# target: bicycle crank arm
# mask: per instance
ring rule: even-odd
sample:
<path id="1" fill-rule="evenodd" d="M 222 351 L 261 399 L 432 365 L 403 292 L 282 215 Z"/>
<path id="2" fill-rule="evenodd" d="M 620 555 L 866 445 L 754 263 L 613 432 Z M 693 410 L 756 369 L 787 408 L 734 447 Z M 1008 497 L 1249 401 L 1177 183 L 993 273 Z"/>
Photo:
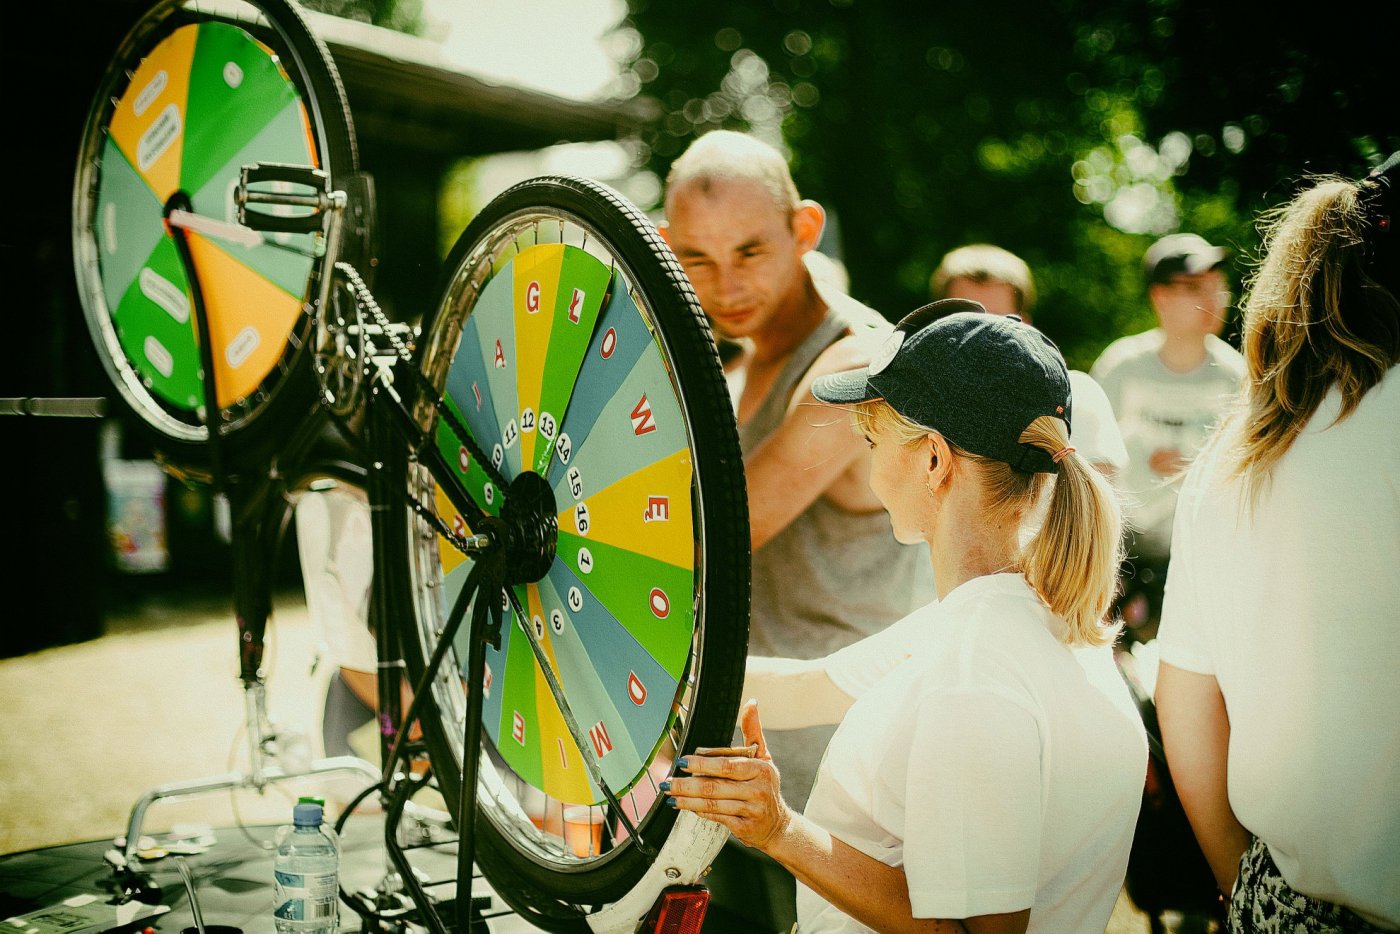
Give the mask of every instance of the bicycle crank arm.
<path id="1" fill-rule="evenodd" d="M 337 214 L 346 208 L 348 198 L 345 191 L 331 191 L 328 173 L 314 167 L 276 163 L 259 163 L 243 166 L 235 194 L 239 222 L 256 231 L 300 233 L 314 233 L 323 231 L 327 212 Z M 266 205 L 270 207 L 310 209 L 305 212 L 294 213 L 252 210 L 249 205 Z"/>
<path id="2" fill-rule="evenodd" d="M 258 232 L 243 225 L 220 220 L 180 209 L 174 209 L 168 212 L 167 219 L 170 225 L 224 241 L 247 247 L 258 247 L 264 241 Z"/>

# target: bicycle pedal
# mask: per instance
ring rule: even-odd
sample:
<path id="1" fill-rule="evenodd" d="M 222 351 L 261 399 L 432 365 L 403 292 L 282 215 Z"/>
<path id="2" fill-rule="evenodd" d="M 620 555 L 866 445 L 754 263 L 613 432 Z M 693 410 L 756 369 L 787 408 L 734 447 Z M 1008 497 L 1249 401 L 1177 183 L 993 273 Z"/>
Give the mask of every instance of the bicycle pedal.
<path id="1" fill-rule="evenodd" d="M 344 192 L 330 190 L 329 177 L 325 171 L 311 166 L 276 163 L 255 163 L 242 167 L 235 195 L 239 223 L 254 230 L 271 232 L 314 233 L 324 230 L 326 212 L 342 210 L 348 201 Z M 279 213 L 252 209 L 250 205 L 265 205 L 283 210 Z"/>

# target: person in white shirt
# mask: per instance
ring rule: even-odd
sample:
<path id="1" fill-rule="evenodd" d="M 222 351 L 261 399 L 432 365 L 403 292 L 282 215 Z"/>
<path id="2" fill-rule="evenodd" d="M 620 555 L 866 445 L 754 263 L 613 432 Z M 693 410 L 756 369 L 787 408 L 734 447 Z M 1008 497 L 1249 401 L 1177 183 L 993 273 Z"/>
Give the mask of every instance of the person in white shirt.
<path id="1" fill-rule="evenodd" d="M 1244 403 L 1189 471 L 1179 500 L 1161 629 L 1156 701 L 1168 760 L 1178 793 L 1222 892 L 1230 895 L 1229 926 L 1235 933 L 1400 931 L 1400 625 L 1400 350 L 1400 248 L 1394 228 L 1400 171 L 1400 151 L 1362 183 L 1334 178 L 1315 180 L 1281 211 L 1268 214 L 1267 254 L 1251 286 L 1244 313 L 1248 389 Z"/>
<path id="2" fill-rule="evenodd" d="M 724 824 L 737 838 L 786 866 L 798 878 L 798 931 L 809 932 L 887 930 L 1054 931 L 1104 929 L 1121 888 L 1142 792 L 1147 753 L 1143 726 L 1110 654 L 1116 629 L 1102 622 L 1113 595 L 1121 535 L 1120 507 L 1110 486 L 1069 444 L 1070 387 L 1063 359 L 1049 338 L 1013 317 L 989 316 L 978 303 L 954 299 L 930 304 L 906 317 L 868 367 L 822 377 L 813 386 L 818 400 L 852 407 L 854 422 L 874 450 L 870 486 L 888 512 L 897 539 L 929 544 L 940 599 L 884 631 L 837 653 L 820 672 L 849 700 L 803 815 L 794 814 L 781 797 L 779 763 L 768 755 L 756 703 L 745 704 L 740 723 L 754 755 L 715 754 L 703 748 L 677 761 L 677 774 L 663 784 L 670 804 Z"/>
<path id="3" fill-rule="evenodd" d="M 1226 251 L 1193 233 L 1163 236 L 1146 251 L 1143 263 L 1149 298 L 1159 326 L 1109 343 L 1089 370 L 1110 401 L 1128 451 L 1129 465 L 1119 479 L 1127 496 L 1126 513 L 1132 536 L 1122 574 L 1123 590 L 1118 607 L 1131 637 L 1143 643 L 1154 637 L 1160 613 L 1162 589 L 1170 553 L 1173 516 L 1182 469 L 1199 450 L 1224 412 L 1239 399 L 1244 369 L 1242 355 L 1220 337 L 1230 299 Z"/>

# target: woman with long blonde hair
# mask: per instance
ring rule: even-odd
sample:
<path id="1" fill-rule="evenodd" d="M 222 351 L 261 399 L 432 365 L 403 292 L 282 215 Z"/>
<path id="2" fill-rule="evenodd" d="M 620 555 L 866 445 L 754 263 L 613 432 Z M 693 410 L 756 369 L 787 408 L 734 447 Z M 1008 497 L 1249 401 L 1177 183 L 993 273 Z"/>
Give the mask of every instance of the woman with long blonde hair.
<path id="1" fill-rule="evenodd" d="M 1226 422 L 1188 474 L 1179 501 L 1162 623 L 1156 701 L 1167 757 L 1178 793 L 1222 892 L 1230 896 L 1229 929 L 1239 932 L 1400 931 L 1400 585 L 1400 315 L 1400 249 L 1394 227 L 1400 152 L 1359 183 L 1337 177 L 1315 178 L 1294 199 L 1264 217 L 1266 254 L 1253 279 L 1243 313 L 1248 382 L 1244 407 Z"/>
<path id="2" fill-rule="evenodd" d="M 1121 533 L 1120 504 L 1107 482 L 1068 444 L 1071 400 L 1065 363 L 1052 342 L 1017 318 L 988 315 L 978 303 L 951 298 L 907 315 L 867 368 L 822 377 L 812 387 L 818 401 L 851 407 L 855 425 L 874 449 L 870 486 L 887 511 L 897 540 L 929 543 L 939 599 L 883 632 L 835 654 L 825 667 L 854 698 L 831 741 L 804 814 L 793 814 L 781 797 L 779 768 L 767 753 L 757 707 L 747 703 L 740 721 L 750 756 L 700 751 L 677 762 L 678 772 L 664 787 L 672 804 L 718 822 L 789 869 L 798 880 L 799 931 L 1085 931 L 1105 928 L 1123 882 L 1147 764 L 1143 727 L 1110 655 L 1116 628 L 1103 622 L 1115 588 Z"/>

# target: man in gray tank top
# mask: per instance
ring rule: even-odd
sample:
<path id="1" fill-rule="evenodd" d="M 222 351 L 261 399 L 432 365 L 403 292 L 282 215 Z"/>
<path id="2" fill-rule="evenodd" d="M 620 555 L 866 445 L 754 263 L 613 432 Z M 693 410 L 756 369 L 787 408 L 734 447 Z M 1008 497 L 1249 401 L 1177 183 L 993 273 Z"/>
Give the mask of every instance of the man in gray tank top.
<path id="1" fill-rule="evenodd" d="M 839 291 L 814 281 L 803 259 L 820 241 L 826 215 L 817 203 L 799 198 L 783 156 L 768 144 L 742 134 L 716 130 L 699 138 L 674 164 L 667 180 L 664 234 L 689 277 L 717 335 L 741 345 L 744 350 L 730 366 L 748 489 L 753 559 L 753 586 L 749 654 L 805 659 L 821 657 L 880 630 L 933 599 L 932 569 L 926 546 L 904 546 L 894 539 L 888 516 L 868 486 L 869 450 L 842 414 L 821 407 L 809 391 L 816 377 L 864 365 L 892 327 L 882 316 Z M 780 768 L 784 798 L 796 809 L 803 808 L 833 728 L 767 732 L 768 744 Z"/>

